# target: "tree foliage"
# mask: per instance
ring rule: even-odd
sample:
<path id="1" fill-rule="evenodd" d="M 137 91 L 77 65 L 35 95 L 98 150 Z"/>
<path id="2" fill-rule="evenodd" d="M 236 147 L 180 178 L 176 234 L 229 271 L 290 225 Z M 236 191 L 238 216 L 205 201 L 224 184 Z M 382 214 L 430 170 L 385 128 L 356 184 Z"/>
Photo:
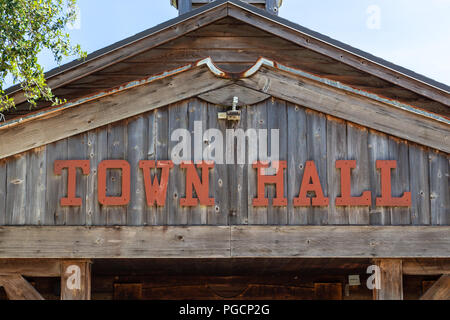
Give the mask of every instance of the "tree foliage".
<path id="1" fill-rule="evenodd" d="M 45 49 L 49 49 L 59 65 L 65 56 L 76 56 L 81 58 L 86 56 L 79 46 L 70 44 L 69 34 L 65 30 L 67 24 L 76 22 L 76 0 L 0 0 L 0 111 L 14 107 L 14 100 L 5 94 L 4 88 L 7 77 L 20 84 L 28 101 L 35 106 L 37 101 L 41 99 L 57 104 L 61 102 L 52 92 L 46 83 L 43 69 L 37 60 L 38 53 Z"/>

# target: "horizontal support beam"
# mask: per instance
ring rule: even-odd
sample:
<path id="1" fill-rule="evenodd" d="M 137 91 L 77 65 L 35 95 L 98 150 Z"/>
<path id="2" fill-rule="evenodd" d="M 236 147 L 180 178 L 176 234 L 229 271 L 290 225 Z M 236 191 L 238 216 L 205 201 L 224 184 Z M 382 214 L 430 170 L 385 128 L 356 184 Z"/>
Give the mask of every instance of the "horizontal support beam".
<path id="1" fill-rule="evenodd" d="M 71 227 L 67 226 L 23 227 L 0 227 L 0 258 L 57 258 L 61 259 L 82 258 L 206 258 L 254 257 L 287 258 L 295 257 L 318 258 L 449 258 L 450 236 L 450 227 L 446 226 L 427 227 L 421 226 L 193 226 L 117 227 Z"/>
<path id="2" fill-rule="evenodd" d="M 418 260 L 411 260 L 407 259 L 403 261 L 403 274 L 408 275 L 439 275 L 446 274 L 450 275 L 450 259 L 436 259 Z"/>
<path id="3" fill-rule="evenodd" d="M 20 274 L 24 276 L 35 277 L 59 277 L 61 274 L 61 261 L 57 260 L 51 260 L 29 259 L 0 259 L 0 275 L 11 274 Z"/>

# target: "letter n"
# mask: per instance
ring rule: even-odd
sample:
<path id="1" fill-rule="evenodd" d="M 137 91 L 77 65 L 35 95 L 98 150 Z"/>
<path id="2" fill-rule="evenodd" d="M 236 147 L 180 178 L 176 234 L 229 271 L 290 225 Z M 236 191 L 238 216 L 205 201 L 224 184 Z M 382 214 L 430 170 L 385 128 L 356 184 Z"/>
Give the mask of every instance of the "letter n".
<path id="1" fill-rule="evenodd" d="M 180 199 L 180 206 L 194 206 L 198 205 L 199 199 L 201 205 L 211 206 L 215 204 L 215 198 L 209 198 L 209 169 L 214 168 L 214 163 L 210 161 L 206 161 L 198 162 L 197 166 L 202 172 L 202 177 L 201 182 L 198 175 L 196 167 L 193 162 L 188 161 L 181 163 L 180 167 L 186 169 L 186 198 Z M 193 191 L 194 187 L 197 194 L 198 198 L 193 198 Z"/>
<path id="2" fill-rule="evenodd" d="M 174 166 L 172 161 L 156 161 L 156 167 L 161 169 L 161 182 L 159 182 L 156 173 L 152 184 L 150 168 L 155 168 L 155 161 L 151 160 L 143 160 L 139 162 L 139 166 L 143 171 L 147 205 L 152 207 L 156 203 L 157 206 L 164 206 L 166 201 L 166 195 L 168 183 L 169 171 Z"/>
<path id="3" fill-rule="evenodd" d="M 273 200 L 273 206 L 287 206 L 287 200 L 284 196 L 284 170 L 287 166 L 287 161 L 273 161 L 273 167 L 276 168 L 276 175 L 264 175 L 264 169 L 269 167 L 269 163 L 266 161 L 258 161 L 253 164 L 253 168 L 257 168 L 257 198 L 253 198 L 253 206 L 268 206 L 269 200 L 265 196 L 265 184 L 275 184 L 276 190 L 276 196 Z"/>
<path id="4" fill-rule="evenodd" d="M 315 192 L 315 196 L 312 200 L 312 206 L 329 206 L 329 199 L 324 196 L 320 182 L 318 174 L 314 161 L 307 161 L 305 167 L 304 173 L 300 190 L 299 197 L 294 199 L 294 206 L 311 206 L 311 198 L 307 197 L 307 192 L 311 191 Z"/>
<path id="5" fill-rule="evenodd" d="M 82 206 L 82 199 L 76 197 L 76 169 L 81 167 L 83 175 L 88 175 L 90 172 L 90 160 L 56 160 L 54 163 L 54 173 L 59 176 L 62 172 L 62 169 L 67 168 L 68 172 L 68 177 L 67 198 L 61 198 L 60 202 L 61 206 Z"/>

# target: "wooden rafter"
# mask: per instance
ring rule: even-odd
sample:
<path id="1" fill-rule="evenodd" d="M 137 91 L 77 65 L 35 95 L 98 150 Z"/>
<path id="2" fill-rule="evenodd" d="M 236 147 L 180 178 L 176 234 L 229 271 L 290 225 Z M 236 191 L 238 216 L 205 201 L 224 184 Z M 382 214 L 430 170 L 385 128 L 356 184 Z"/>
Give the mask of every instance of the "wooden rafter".
<path id="1" fill-rule="evenodd" d="M 44 300 L 43 298 L 35 288 L 19 274 L 10 274 L 8 275 L 0 275 L 0 286 L 4 287 L 6 293 L 10 301 L 11 300 Z"/>
<path id="2" fill-rule="evenodd" d="M 421 296 L 420 300 L 450 300 L 450 275 L 443 275 Z"/>

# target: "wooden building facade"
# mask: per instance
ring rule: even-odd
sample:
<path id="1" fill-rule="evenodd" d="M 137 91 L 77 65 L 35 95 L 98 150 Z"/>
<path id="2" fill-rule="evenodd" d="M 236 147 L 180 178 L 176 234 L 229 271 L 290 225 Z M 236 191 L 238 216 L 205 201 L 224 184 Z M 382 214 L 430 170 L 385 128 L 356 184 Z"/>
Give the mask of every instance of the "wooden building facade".
<path id="1" fill-rule="evenodd" d="M 450 299 L 450 200 L 449 177 L 450 130 L 450 88 L 278 17 L 279 1 L 225 1 L 175 0 L 181 16 L 90 55 L 84 61 L 71 63 L 49 72 L 46 77 L 55 94 L 68 100 L 65 104 L 52 107 L 43 102 L 31 113 L 20 88 L 10 88 L 18 107 L 6 114 L 6 122 L 0 124 L 0 287 L 4 288 L 3 298 L 16 299 L 346 299 Z M 176 132 L 188 133 L 182 163 L 175 163 L 174 154 L 179 154 L 180 136 L 173 137 Z M 254 145 L 265 146 L 267 159 L 248 153 Z M 270 152 L 277 149 L 278 158 L 270 163 Z"/>

